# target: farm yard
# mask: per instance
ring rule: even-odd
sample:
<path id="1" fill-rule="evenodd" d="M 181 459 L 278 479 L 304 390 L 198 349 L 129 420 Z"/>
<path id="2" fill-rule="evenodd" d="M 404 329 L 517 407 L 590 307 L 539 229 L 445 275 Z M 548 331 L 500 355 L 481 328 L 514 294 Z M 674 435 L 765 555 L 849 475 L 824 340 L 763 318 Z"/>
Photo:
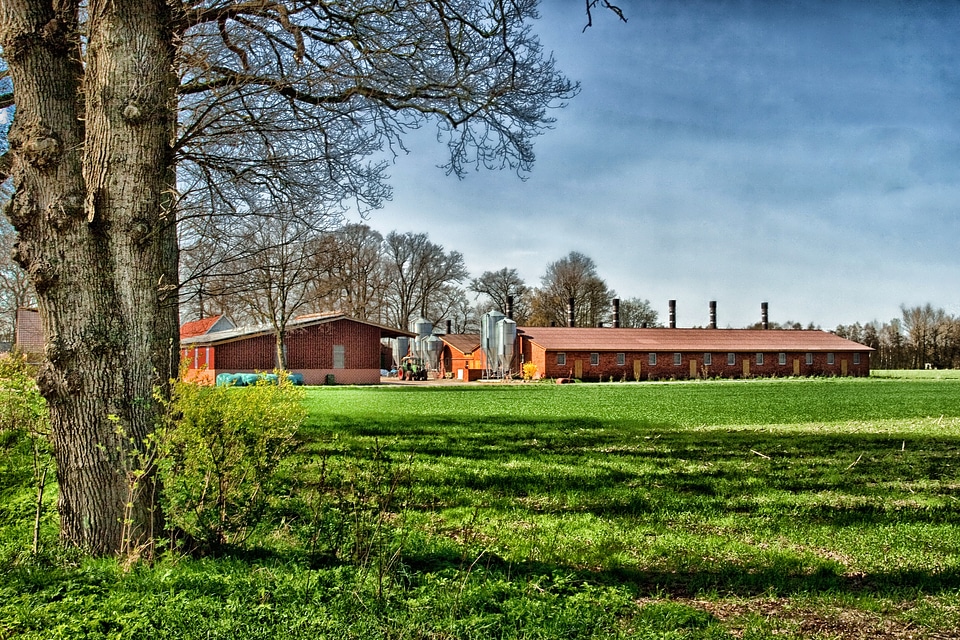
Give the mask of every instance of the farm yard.
<path id="1" fill-rule="evenodd" d="M 641 383 L 438 386 L 318 387 L 306 391 L 307 418 L 285 473 L 288 489 L 272 506 L 247 544 L 199 559 L 170 551 L 151 565 L 87 559 L 48 547 L 36 558 L 26 553 L 28 530 L 5 506 L 0 524 L 0 638 L 100 637 L 105 638 L 957 638 L 960 631 L 960 378 L 927 376 Z"/>

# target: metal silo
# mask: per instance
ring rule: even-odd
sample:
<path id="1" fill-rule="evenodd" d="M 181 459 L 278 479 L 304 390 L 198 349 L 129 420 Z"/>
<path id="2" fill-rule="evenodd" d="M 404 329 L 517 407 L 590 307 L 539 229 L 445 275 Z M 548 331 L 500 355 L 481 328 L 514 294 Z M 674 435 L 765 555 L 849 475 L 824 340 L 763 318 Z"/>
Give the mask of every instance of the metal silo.
<path id="1" fill-rule="evenodd" d="M 431 322 L 422 317 L 414 322 L 412 330 L 418 337 L 425 338 L 431 335 L 433 327 Z"/>
<path id="2" fill-rule="evenodd" d="M 430 370 L 437 370 L 438 368 L 440 355 L 443 347 L 443 342 L 439 337 L 431 335 L 431 336 L 422 341 L 424 354 L 424 361 L 427 363 Z"/>
<path id="3" fill-rule="evenodd" d="M 497 369 L 498 341 L 496 326 L 505 316 L 498 311 L 494 310 L 484 314 L 481 318 L 481 348 L 485 357 L 485 367 L 488 377 Z"/>
<path id="4" fill-rule="evenodd" d="M 499 373 L 501 377 L 508 377 L 510 374 L 512 363 L 514 356 L 514 346 L 516 341 L 517 329 L 516 322 L 510 319 L 503 319 L 497 323 L 496 327 L 497 341 L 497 357 Z"/>
<path id="5" fill-rule="evenodd" d="M 399 368 L 401 359 L 407 355 L 409 351 L 409 337 L 399 337 L 392 340 L 393 357 L 394 367 Z"/>

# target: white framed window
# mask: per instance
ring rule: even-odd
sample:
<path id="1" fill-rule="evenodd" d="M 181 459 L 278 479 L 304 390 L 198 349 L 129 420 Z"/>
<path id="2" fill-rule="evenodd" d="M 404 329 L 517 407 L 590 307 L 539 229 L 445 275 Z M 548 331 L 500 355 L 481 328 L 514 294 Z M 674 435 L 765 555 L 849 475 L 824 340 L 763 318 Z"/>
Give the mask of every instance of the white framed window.
<path id="1" fill-rule="evenodd" d="M 787 364 L 787 358 L 786 353 L 782 352 L 781 351 L 778 355 L 778 363 L 782 366 Z"/>
<path id="2" fill-rule="evenodd" d="M 682 362 L 682 354 L 679 352 L 675 352 L 674 355 L 673 360 L 674 366 L 681 366 Z"/>
<path id="3" fill-rule="evenodd" d="M 835 363 L 835 358 L 834 353 L 828 353 L 827 356 L 827 364 L 830 365 L 834 365 Z"/>
<path id="4" fill-rule="evenodd" d="M 625 365 L 625 353 L 617 353 L 616 356 L 616 365 L 621 366 Z"/>
<path id="5" fill-rule="evenodd" d="M 861 362 L 860 357 L 860 353 L 854 353 L 853 356 L 853 364 L 858 366 Z"/>
<path id="6" fill-rule="evenodd" d="M 805 361 L 806 365 L 812 365 L 814 361 L 813 353 L 811 352 L 807 352 L 805 357 Z"/>
<path id="7" fill-rule="evenodd" d="M 599 353 L 595 352 L 594 352 L 590 354 L 590 365 L 593 366 L 598 366 L 600 363 L 600 358 Z"/>
<path id="8" fill-rule="evenodd" d="M 730 366 L 735 366 L 736 364 L 736 354 L 732 352 L 727 353 L 727 365 Z"/>
<path id="9" fill-rule="evenodd" d="M 756 354 L 756 364 L 759 365 L 763 365 L 764 361 L 764 355 L 761 351 Z"/>
<path id="10" fill-rule="evenodd" d="M 703 364 L 706 366 L 711 366 L 712 364 L 712 353 L 704 353 L 703 356 Z"/>
<path id="11" fill-rule="evenodd" d="M 333 369 L 341 369 L 345 368 L 345 345 L 333 345 Z"/>
<path id="12" fill-rule="evenodd" d="M 650 366 L 656 366 L 657 364 L 657 354 L 653 352 L 651 352 L 648 358 L 648 362 Z"/>
<path id="13" fill-rule="evenodd" d="M 557 353 L 557 365 L 561 366 L 565 366 L 566 364 L 566 357 L 565 353 Z"/>

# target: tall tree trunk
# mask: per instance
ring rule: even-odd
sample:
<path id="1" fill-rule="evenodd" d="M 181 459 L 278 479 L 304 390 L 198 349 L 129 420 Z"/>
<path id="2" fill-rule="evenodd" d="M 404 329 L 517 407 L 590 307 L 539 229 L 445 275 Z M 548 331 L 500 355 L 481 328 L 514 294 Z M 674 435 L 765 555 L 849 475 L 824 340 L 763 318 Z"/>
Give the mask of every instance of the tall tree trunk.
<path id="1" fill-rule="evenodd" d="M 174 130 L 175 75 L 171 16 L 163 0 L 92 0 L 88 6 L 86 50 L 81 51 L 76 1 L 2 0 L 3 45 L 16 92 L 17 112 L 10 136 L 16 192 L 8 215 L 20 234 L 17 257 L 34 281 L 46 342 L 46 361 L 38 380 L 50 407 L 57 472 L 62 539 L 95 553 L 110 554 L 148 546 L 159 524 L 151 474 L 136 480 L 158 413 L 153 391 L 171 377 L 178 347 L 176 297 L 176 233 L 170 210 L 171 171 L 169 146 Z"/>
<path id="2" fill-rule="evenodd" d="M 276 369 L 287 371 L 287 363 L 285 343 L 286 330 L 284 326 L 275 326 Z"/>

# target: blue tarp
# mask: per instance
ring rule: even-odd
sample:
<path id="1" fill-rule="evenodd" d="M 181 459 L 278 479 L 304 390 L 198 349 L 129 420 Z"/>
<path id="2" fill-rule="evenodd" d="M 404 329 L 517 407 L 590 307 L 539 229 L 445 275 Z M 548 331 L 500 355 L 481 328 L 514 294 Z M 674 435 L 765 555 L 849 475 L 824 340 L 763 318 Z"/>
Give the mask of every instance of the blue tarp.
<path id="1" fill-rule="evenodd" d="M 272 384 L 276 384 L 279 379 L 278 375 L 273 373 L 261 373 L 257 374 L 251 373 L 221 373 L 216 376 L 216 386 L 236 386 L 241 387 L 254 385 L 260 380 L 264 380 Z M 287 379 L 293 384 L 299 386 L 304 384 L 304 379 L 302 374 L 296 373 L 287 374 Z"/>

